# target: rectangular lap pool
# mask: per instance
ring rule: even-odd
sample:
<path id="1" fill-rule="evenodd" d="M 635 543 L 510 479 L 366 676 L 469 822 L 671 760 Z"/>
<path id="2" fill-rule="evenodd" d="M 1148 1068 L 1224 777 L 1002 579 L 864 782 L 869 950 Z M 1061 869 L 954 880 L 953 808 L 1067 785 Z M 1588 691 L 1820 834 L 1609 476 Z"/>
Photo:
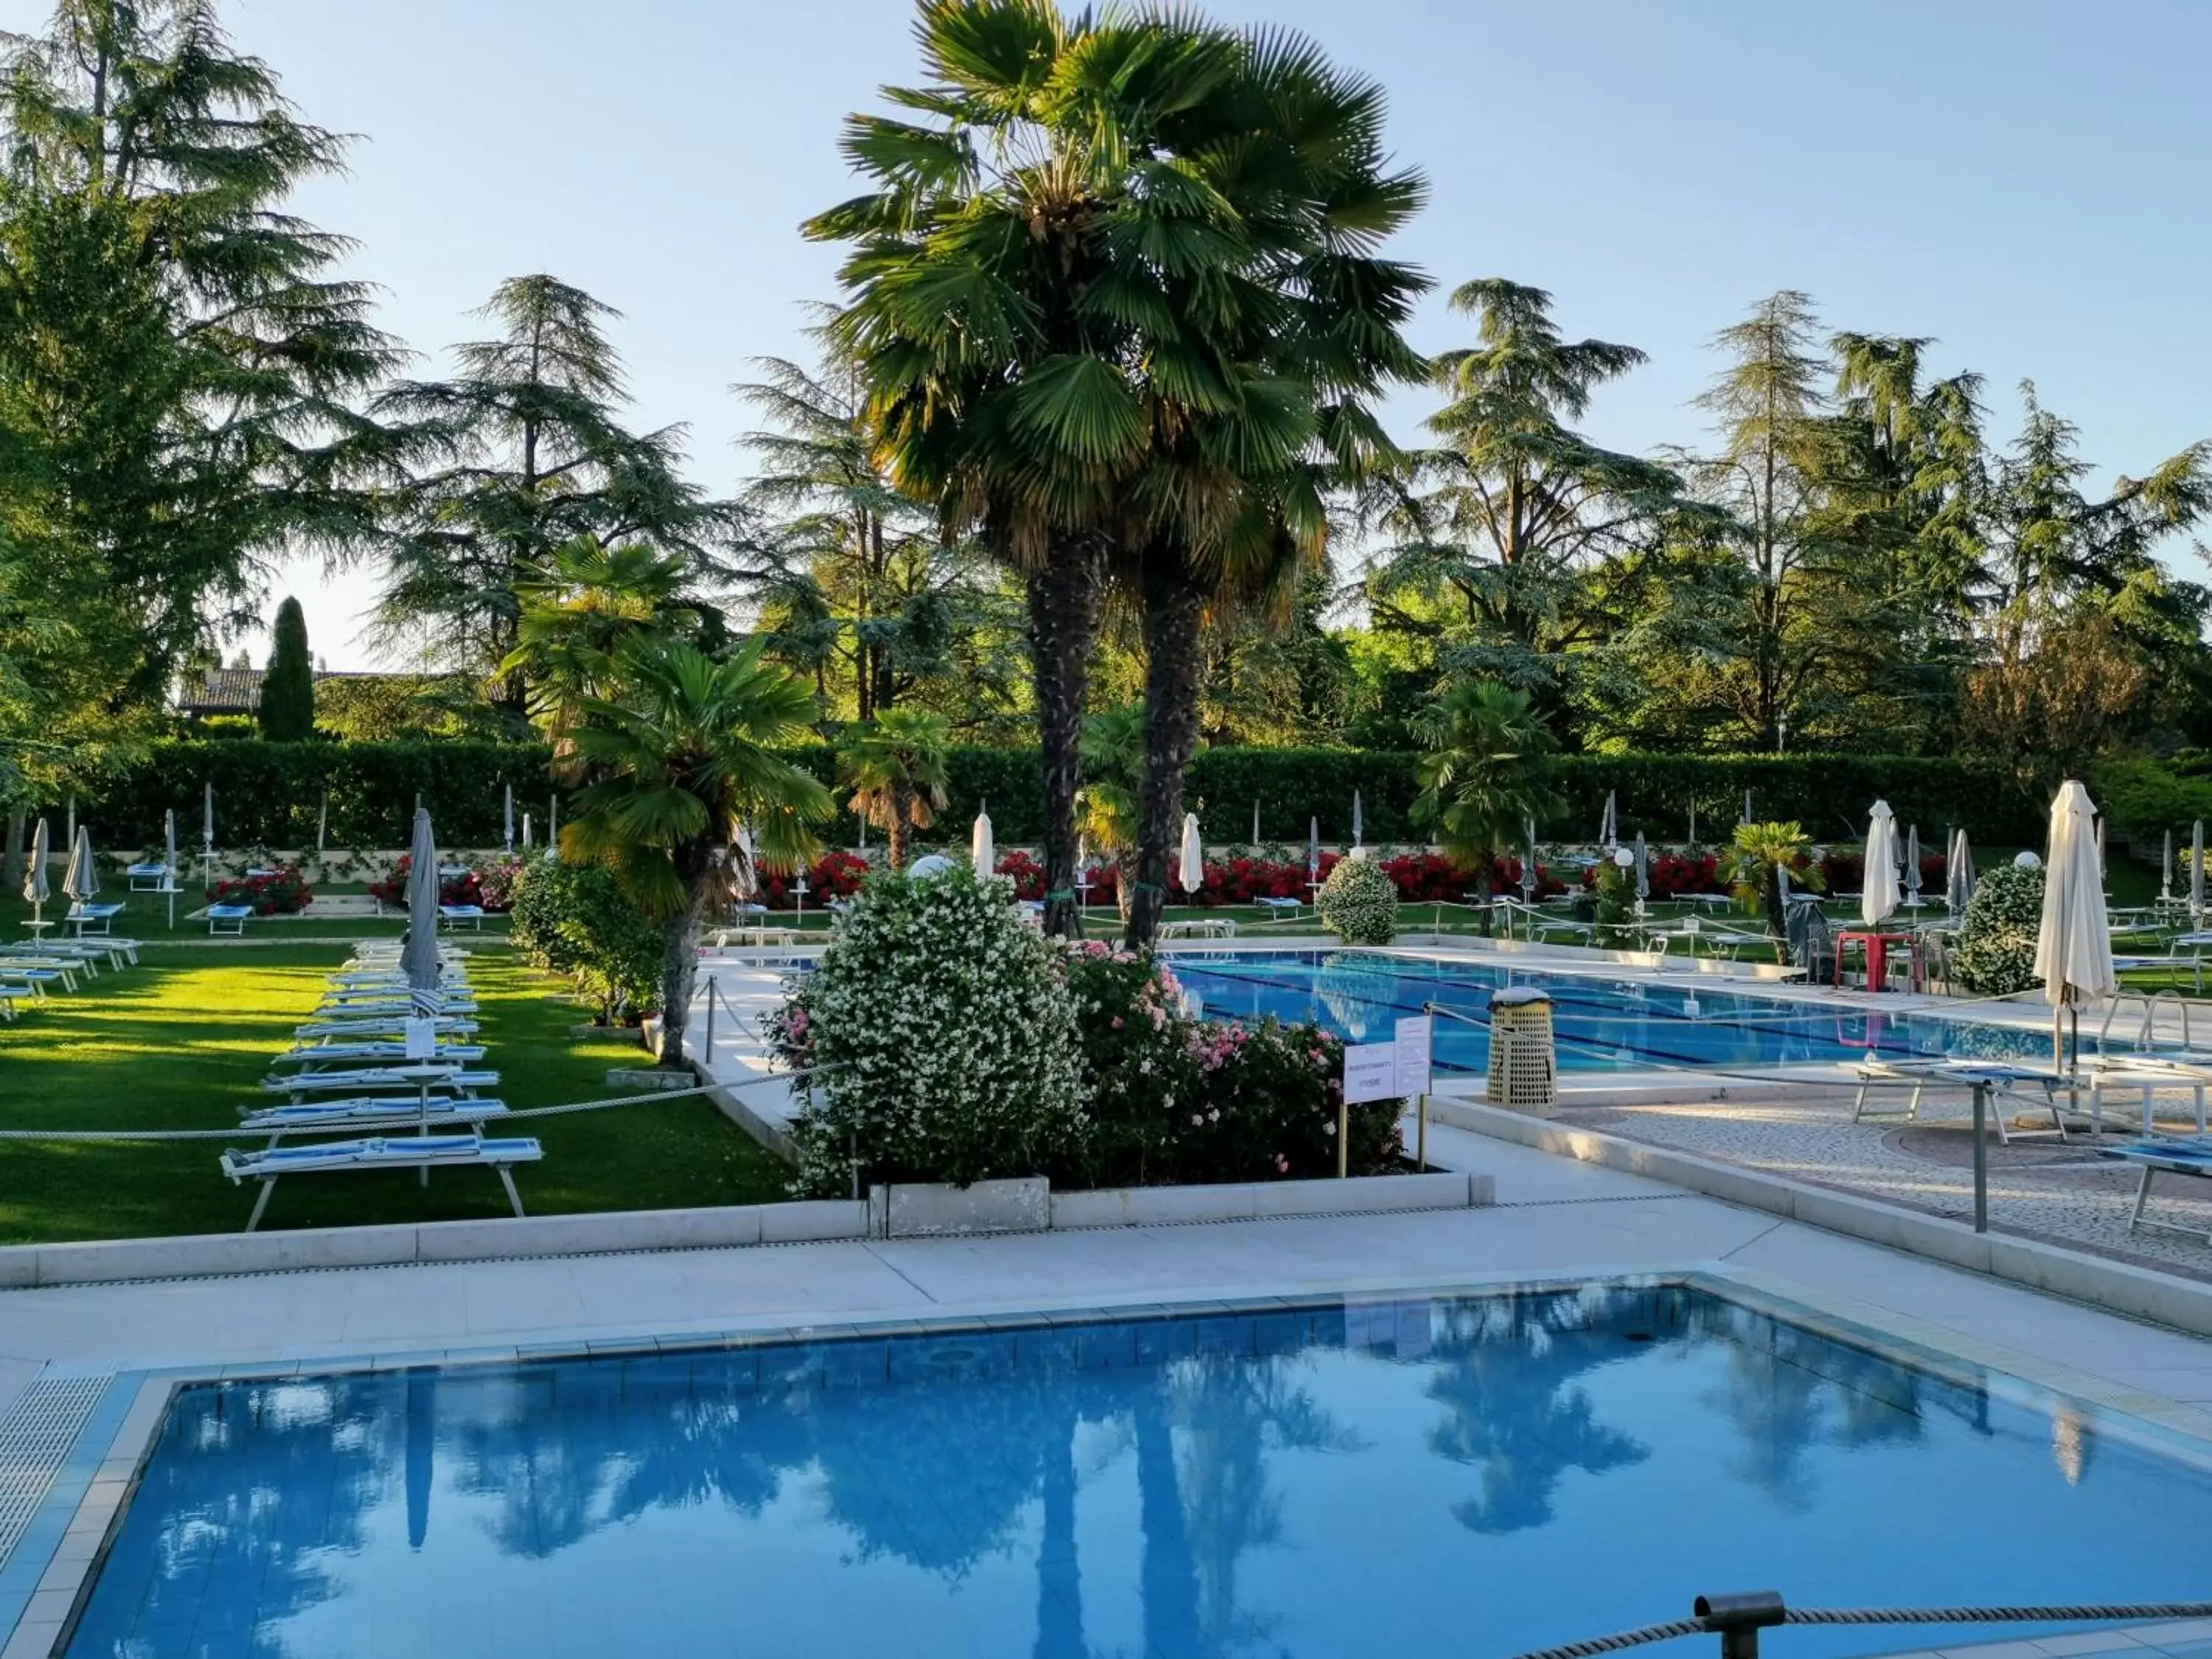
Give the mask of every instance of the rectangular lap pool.
<path id="1" fill-rule="evenodd" d="M 118 1659 L 618 1655 L 1199 1659 L 1233 1655 L 1489 1659 L 1685 1613 L 1698 1592 L 1773 1587 L 1808 1606 L 2166 1599 L 2202 1595 L 2212 1480 L 2191 1449 L 2023 1390 L 1933 1372 L 1686 1283 L 1176 1311 L 619 1358 L 188 1386 L 177 1395 L 65 1650 Z M 1773 1653 L 1835 1656 L 1931 1644 L 1933 1632 L 1893 1627 L 1776 1632 Z M 1657 1651 L 1707 1659 L 1711 1639 Z M 1948 1628 L 1946 1645 L 1995 1632 Z"/>
<path id="2" fill-rule="evenodd" d="M 1492 993 L 1507 984 L 1540 987 L 1552 994 L 1561 1071 L 1628 1071 L 1686 1066 L 1759 1066 L 1917 1055 L 2028 1058 L 2049 1055 L 2048 1032 L 1958 1019 L 1861 1012 L 1701 988 L 1693 981 L 1532 971 L 1527 968 L 1357 951 L 1178 952 L 1170 959 L 1177 979 L 1197 995 L 1208 1016 L 1255 1020 L 1271 1014 L 1288 1022 L 1312 1020 L 1351 1042 L 1388 1041 L 1396 1018 L 1419 1013 L 1431 1002 L 1471 1015 L 1477 1024 L 1441 1018 L 1435 1027 L 1435 1063 L 1442 1071 L 1480 1073 L 1488 1066 L 1487 1011 Z"/>

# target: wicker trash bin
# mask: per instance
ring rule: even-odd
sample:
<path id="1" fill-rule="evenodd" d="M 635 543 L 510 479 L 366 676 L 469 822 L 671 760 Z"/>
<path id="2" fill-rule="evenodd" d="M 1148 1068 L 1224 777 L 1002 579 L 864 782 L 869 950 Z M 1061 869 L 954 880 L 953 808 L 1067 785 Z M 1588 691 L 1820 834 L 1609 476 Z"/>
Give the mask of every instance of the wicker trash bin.
<path id="1" fill-rule="evenodd" d="M 1492 998 L 1487 1099 L 1492 1105 L 1537 1116 L 1551 1116 L 1557 1109 L 1557 1065 L 1552 1000 L 1547 993 L 1534 987 L 1501 988 Z"/>

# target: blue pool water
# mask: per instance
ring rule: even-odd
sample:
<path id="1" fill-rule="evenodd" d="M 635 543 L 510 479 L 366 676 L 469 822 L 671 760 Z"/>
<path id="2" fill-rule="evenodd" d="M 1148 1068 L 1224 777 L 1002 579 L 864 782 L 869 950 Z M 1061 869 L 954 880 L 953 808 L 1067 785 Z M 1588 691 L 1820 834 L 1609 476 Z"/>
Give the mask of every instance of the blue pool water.
<path id="1" fill-rule="evenodd" d="M 1684 1614 L 1696 1593 L 1774 1587 L 1802 1606 L 2180 1598 L 2202 1595 L 2212 1479 L 2117 1422 L 1920 1370 L 1688 1285 L 1267 1308 L 647 1356 L 189 1387 L 177 1397 L 66 1652 L 136 1659 L 424 1655 L 564 1656 L 1213 1659 L 1238 1655 L 1480 1659 Z M 1776 1656 L 1894 1651 L 1936 1633 L 1895 1628 L 1791 1630 L 1768 1638 Z"/>
<path id="2" fill-rule="evenodd" d="M 1352 1042 L 1389 1041 L 1395 1021 L 1434 1003 L 1472 1015 L 1479 1024 L 1439 1017 L 1435 1026 L 1434 1060 L 1439 1070 L 1480 1073 L 1488 1066 L 1488 1004 L 1493 992 L 1505 984 L 1540 987 L 1551 994 L 1562 1071 L 1638 1070 L 1681 1066 L 1743 1066 L 1917 1055 L 2028 1058 L 2049 1054 L 2048 1033 L 1961 1020 L 1862 1012 L 1698 988 L 1691 982 L 1531 972 L 1526 969 L 1349 951 L 1180 952 L 1171 959 L 1176 976 L 1199 997 L 1208 1016 L 1254 1020 L 1270 1014 L 1289 1022 L 1312 1020 Z"/>

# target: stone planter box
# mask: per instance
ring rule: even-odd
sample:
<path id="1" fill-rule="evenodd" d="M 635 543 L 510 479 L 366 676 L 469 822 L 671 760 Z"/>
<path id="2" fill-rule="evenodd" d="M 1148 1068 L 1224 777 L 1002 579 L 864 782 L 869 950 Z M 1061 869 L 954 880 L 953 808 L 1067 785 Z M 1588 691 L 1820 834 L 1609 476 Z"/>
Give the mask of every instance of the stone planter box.
<path id="1" fill-rule="evenodd" d="M 690 1068 L 672 1069 L 656 1067 L 617 1067 L 610 1069 L 606 1075 L 608 1086 L 623 1094 L 645 1092 L 653 1091 L 678 1091 L 697 1086 L 697 1077 Z"/>
<path id="2" fill-rule="evenodd" d="M 979 1182 L 964 1188 L 942 1183 L 902 1183 L 871 1186 L 868 1200 L 872 1233 L 885 1238 L 944 1237 L 1044 1231 L 1052 1224 L 1052 1200 L 1047 1178 L 1035 1176 Z"/>

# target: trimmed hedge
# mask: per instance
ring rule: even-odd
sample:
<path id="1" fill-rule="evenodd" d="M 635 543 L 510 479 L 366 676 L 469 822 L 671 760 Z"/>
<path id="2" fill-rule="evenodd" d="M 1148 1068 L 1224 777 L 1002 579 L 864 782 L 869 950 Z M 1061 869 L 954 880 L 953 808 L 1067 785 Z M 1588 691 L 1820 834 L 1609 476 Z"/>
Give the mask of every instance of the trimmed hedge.
<path id="1" fill-rule="evenodd" d="M 452 846 L 497 846 L 501 834 L 501 785 L 514 785 L 517 812 L 532 811 L 543 832 L 553 786 L 544 746 L 472 742 L 271 743 L 252 740 L 164 742 L 102 802 L 87 805 L 98 844 L 117 852 L 159 843 L 163 810 L 177 810 L 180 845 L 198 845 L 202 785 L 215 783 L 220 846 L 313 847 L 323 791 L 330 790 L 330 846 L 401 848 L 417 793 L 434 813 L 441 842 Z M 2049 789 L 2023 788 L 2007 769 L 1970 760 L 1859 756 L 1705 757 L 1578 755 L 1553 757 L 1544 769 L 1565 808 L 1541 829 L 1547 840 L 1595 837 L 1607 791 L 1618 793 L 1620 834 L 1680 840 L 1693 799 L 1702 841 L 1723 839 L 1737 820 L 1747 787 L 1759 818 L 1796 818 L 1820 842 L 1859 837 L 1871 802 L 1886 798 L 1900 823 L 1917 823 L 1932 851 L 1947 829 L 1964 825 L 1978 845 L 2041 844 Z M 1353 792 L 1362 796 L 1364 838 L 1371 844 L 1425 842 L 1410 816 L 1417 756 L 1407 750 L 1226 748 L 1200 751 L 1191 765 L 1186 794 L 1214 845 L 1243 843 L 1256 800 L 1265 842 L 1299 845 L 1316 816 L 1324 843 L 1349 842 Z M 1032 844 L 1042 836 L 1042 799 L 1036 750 L 962 747 L 949 756 L 948 805 L 924 840 L 964 842 L 969 820 L 987 803 L 1001 845 Z M 790 750 L 789 757 L 835 788 L 836 754 L 827 744 Z M 838 814 L 824 839 L 850 847 L 860 831 L 840 793 Z"/>

